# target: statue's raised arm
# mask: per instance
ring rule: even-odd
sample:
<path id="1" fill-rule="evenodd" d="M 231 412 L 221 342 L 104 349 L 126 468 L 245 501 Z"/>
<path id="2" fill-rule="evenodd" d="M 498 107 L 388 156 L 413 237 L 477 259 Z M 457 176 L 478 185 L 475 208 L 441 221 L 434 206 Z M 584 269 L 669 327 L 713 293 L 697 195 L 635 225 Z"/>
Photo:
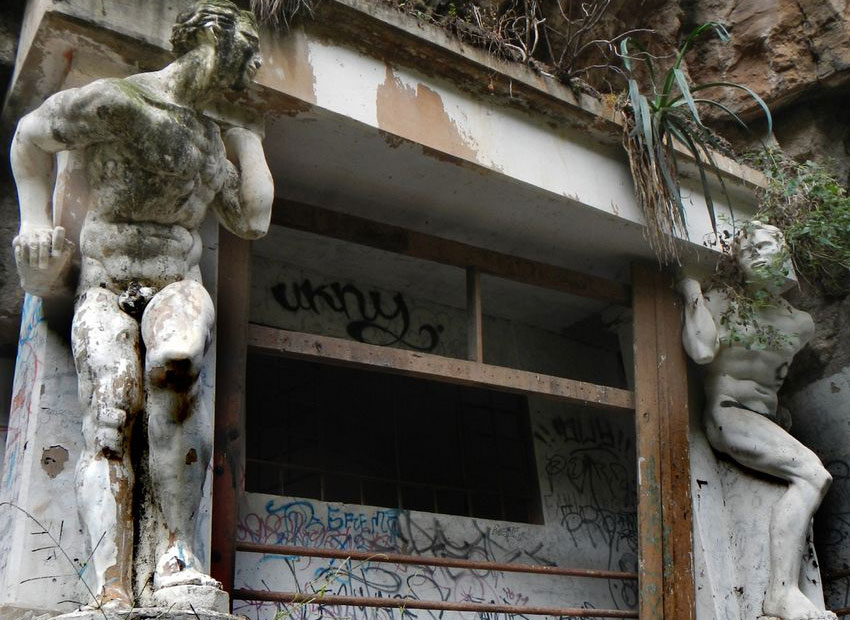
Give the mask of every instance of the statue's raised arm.
<path id="1" fill-rule="evenodd" d="M 54 157 L 59 151 L 81 149 L 95 142 L 109 140 L 112 124 L 97 110 L 109 107 L 113 121 L 121 107 L 122 91 L 114 86 L 115 81 L 105 80 L 85 87 L 66 90 L 51 96 L 38 108 L 21 119 L 14 134 L 10 154 L 11 164 L 17 187 L 20 209 L 20 230 L 13 242 L 16 262 L 23 287 L 27 292 L 40 296 L 48 296 L 60 288 L 75 247 L 66 239 L 64 227 L 55 225 L 52 204 L 54 185 Z"/>
<path id="2" fill-rule="evenodd" d="M 677 281 L 677 289 L 682 296 L 685 304 L 684 311 L 683 345 L 689 356 L 697 363 L 701 365 L 712 362 L 719 349 L 719 340 L 718 329 L 714 317 L 709 309 L 699 281 L 694 278 L 686 276 Z"/>
<path id="3" fill-rule="evenodd" d="M 274 193 L 273 179 L 267 165 L 260 137 L 251 131 L 240 127 L 229 128 L 224 134 L 223 138 L 228 157 L 228 175 L 223 187 L 212 205 L 222 225 L 237 236 L 247 239 L 255 239 L 264 235 L 269 226 Z"/>

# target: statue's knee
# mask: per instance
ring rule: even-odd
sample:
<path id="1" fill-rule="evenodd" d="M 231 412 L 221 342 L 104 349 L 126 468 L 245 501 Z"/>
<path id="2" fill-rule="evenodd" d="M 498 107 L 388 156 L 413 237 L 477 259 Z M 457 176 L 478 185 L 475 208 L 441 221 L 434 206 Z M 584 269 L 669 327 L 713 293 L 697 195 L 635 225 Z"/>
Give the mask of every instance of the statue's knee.
<path id="1" fill-rule="evenodd" d="M 190 390 L 197 381 L 200 374 L 200 361 L 192 357 L 178 355 L 173 357 L 159 356 L 149 358 L 146 371 L 148 383 L 153 386 L 182 392 Z"/>
<path id="2" fill-rule="evenodd" d="M 805 484 L 809 486 L 815 495 L 822 499 L 825 495 L 832 483 L 832 476 L 822 465 L 819 461 L 807 468 L 804 478 Z"/>
<path id="3" fill-rule="evenodd" d="M 830 473 L 822 466 L 818 466 L 813 480 L 813 484 L 822 498 L 824 496 L 830 487 L 833 479 Z"/>

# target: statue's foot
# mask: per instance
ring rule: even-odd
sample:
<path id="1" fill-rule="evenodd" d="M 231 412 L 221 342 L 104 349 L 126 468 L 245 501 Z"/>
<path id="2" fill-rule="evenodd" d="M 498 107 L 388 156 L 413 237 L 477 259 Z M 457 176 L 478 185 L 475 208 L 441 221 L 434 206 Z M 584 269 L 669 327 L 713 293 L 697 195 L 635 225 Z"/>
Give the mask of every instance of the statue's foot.
<path id="1" fill-rule="evenodd" d="M 156 574 L 154 581 L 154 588 L 159 589 L 183 585 L 206 586 L 221 589 L 221 583 L 215 579 L 195 569 L 187 568 L 174 573 L 162 575 Z"/>
<path id="2" fill-rule="evenodd" d="M 819 609 L 797 588 L 785 589 L 776 596 L 768 596 L 763 604 L 764 620 L 837 620 L 836 615 L 832 612 Z"/>
<path id="3" fill-rule="evenodd" d="M 154 579 L 154 590 L 177 586 L 204 586 L 221 589 L 221 583 L 196 568 L 198 563 L 196 558 L 188 556 L 172 546 L 158 561 Z"/>
<path id="4" fill-rule="evenodd" d="M 86 605 L 80 608 L 85 611 L 100 610 L 108 612 L 130 611 L 133 607 L 133 602 L 127 591 L 122 588 L 111 586 L 105 586 L 100 594 L 97 598 L 97 603 L 90 605 Z"/>
<path id="5" fill-rule="evenodd" d="M 158 561 L 154 581 L 153 599 L 157 607 L 173 609 L 202 609 L 225 613 L 229 612 L 229 595 L 221 589 L 221 583 L 198 569 L 200 562 L 183 547 L 174 546 Z"/>

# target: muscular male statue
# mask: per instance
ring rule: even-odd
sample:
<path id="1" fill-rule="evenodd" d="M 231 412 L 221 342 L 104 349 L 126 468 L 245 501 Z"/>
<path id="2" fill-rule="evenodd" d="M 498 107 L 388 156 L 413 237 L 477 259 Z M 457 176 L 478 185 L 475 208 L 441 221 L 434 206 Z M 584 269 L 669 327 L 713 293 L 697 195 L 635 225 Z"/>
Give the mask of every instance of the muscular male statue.
<path id="1" fill-rule="evenodd" d="M 711 445 L 746 467 L 780 478 L 788 483 L 788 488 L 773 508 L 769 526 L 770 548 L 768 587 L 763 605 L 765 618 L 787 620 L 835 620 L 835 614 L 820 609 L 804 595 L 799 586 L 801 564 L 811 520 L 831 482 L 831 477 L 815 454 L 788 433 L 787 411 L 779 407 L 777 395 L 793 357 L 813 337 L 814 325 L 810 315 L 794 308 L 779 296 L 777 274 L 787 255 L 783 236 L 777 228 L 756 222 L 745 232 L 737 236 L 734 245 L 735 257 L 749 297 L 769 298 L 769 304 L 754 304 L 752 317 L 740 316 L 740 307 L 726 289 L 712 289 L 703 294 L 698 280 L 686 277 L 679 282 L 678 288 L 685 301 L 684 347 L 693 361 L 706 367 L 704 382 L 707 402 L 704 417 L 706 434 Z"/>
<path id="2" fill-rule="evenodd" d="M 21 226 L 13 245 L 22 285 L 31 294 L 49 296 L 60 287 L 75 252 L 62 227 L 54 225 L 51 203 L 54 153 L 70 149 L 84 158 L 90 191 L 87 215 L 80 236 L 81 268 L 72 327 L 72 348 L 78 375 L 85 444 L 75 473 L 78 508 L 91 548 L 99 605 L 119 609 L 132 605 L 133 519 L 131 512 L 134 480 L 129 451 L 131 428 L 140 411 L 146 415 L 152 492 L 168 530 L 167 551 L 157 560 L 153 588 L 158 591 L 179 585 L 219 587 L 217 582 L 204 574 L 194 546 L 195 523 L 211 453 L 212 418 L 197 397 L 202 360 L 209 345 L 214 318 L 213 302 L 201 283 L 198 264 L 202 248 L 199 227 L 211 207 L 224 227 L 242 238 L 255 239 L 267 233 L 274 187 L 258 135 L 244 128 L 221 130 L 199 110 L 221 91 L 244 88 L 260 66 L 255 18 L 227 0 L 202 0 L 178 15 L 171 42 L 178 59 L 160 71 L 118 79 L 104 79 L 56 94 L 19 122 L 10 155 L 19 195 Z"/>

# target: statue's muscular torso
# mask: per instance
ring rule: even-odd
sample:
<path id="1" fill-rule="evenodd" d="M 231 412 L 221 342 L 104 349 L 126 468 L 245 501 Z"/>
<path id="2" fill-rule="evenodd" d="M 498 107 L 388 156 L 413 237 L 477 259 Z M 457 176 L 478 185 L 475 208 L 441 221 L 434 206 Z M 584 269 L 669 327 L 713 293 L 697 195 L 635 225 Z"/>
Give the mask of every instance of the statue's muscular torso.
<path id="1" fill-rule="evenodd" d="M 736 317 L 729 312 L 730 302 L 728 296 L 722 291 L 712 290 L 704 295 L 718 329 L 721 346 L 714 359 L 706 368 L 705 387 L 708 400 L 707 412 L 711 415 L 712 409 L 733 407 L 744 408 L 772 418 L 776 416 L 778 401 L 777 394 L 783 383 L 792 359 L 813 336 L 814 324 L 809 314 L 796 309 L 780 297 L 774 306 L 755 310 L 755 316 L 743 325 L 737 323 Z M 777 336 L 768 348 L 751 343 L 757 330 L 752 321 L 757 321 L 760 330 L 769 330 Z M 733 328 L 740 338 L 740 342 L 731 339 Z M 730 320 L 721 320 L 725 316 Z"/>
<path id="2" fill-rule="evenodd" d="M 85 147 L 90 191 L 90 206 L 80 237 L 82 264 L 80 290 L 95 286 L 103 286 L 117 293 L 124 291 L 131 281 L 158 289 L 178 280 L 196 277 L 202 247 L 198 229 L 210 204 L 222 187 L 232 166 L 227 160 L 218 126 L 193 110 L 168 102 L 151 88 L 130 79 L 106 81 L 111 86 L 101 97 L 101 101 L 88 101 L 86 107 L 110 125 L 109 135 Z"/>

